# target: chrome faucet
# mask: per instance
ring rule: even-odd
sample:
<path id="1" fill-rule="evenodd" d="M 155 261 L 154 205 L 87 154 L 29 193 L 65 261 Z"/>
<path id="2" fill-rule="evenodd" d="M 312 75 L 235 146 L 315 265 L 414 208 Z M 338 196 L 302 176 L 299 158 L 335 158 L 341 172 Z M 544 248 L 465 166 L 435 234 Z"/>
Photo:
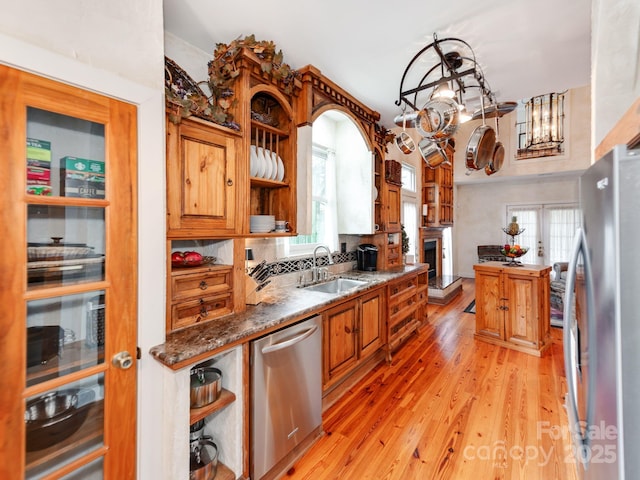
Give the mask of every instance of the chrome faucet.
<path id="1" fill-rule="evenodd" d="M 316 282 L 320 280 L 319 275 L 320 270 L 317 265 L 317 253 L 319 249 L 323 248 L 326 250 L 329 264 L 334 264 L 329 248 L 325 245 L 319 245 L 314 248 L 313 254 L 313 261 L 312 278 L 312 282 Z"/>

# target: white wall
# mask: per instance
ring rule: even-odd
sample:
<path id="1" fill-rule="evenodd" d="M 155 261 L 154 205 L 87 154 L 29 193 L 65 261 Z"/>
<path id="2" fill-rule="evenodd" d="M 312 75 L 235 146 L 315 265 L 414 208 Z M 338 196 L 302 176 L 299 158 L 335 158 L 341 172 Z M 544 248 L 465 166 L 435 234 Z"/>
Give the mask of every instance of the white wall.
<path id="1" fill-rule="evenodd" d="M 139 174 L 138 197 L 139 208 L 138 309 L 138 344 L 142 351 L 142 358 L 138 365 L 138 479 L 163 478 L 162 463 L 158 462 L 156 445 L 163 443 L 161 418 L 165 415 L 158 400 L 162 395 L 162 366 L 147 354 L 150 347 L 164 341 L 164 303 L 165 281 L 164 262 L 157 260 L 165 257 L 165 197 L 163 55 L 163 23 L 162 0 L 90 2 L 83 0 L 67 0 L 63 2 L 52 2 L 48 0 L 23 0 L 19 2 L 3 2 L 0 18 L 0 62 L 130 102 L 138 106 L 138 167 Z"/>
<path id="2" fill-rule="evenodd" d="M 593 113 L 593 142 L 592 151 L 597 146 L 636 99 L 640 98 L 640 2 L 636 0 L 592 0 L 592 79 Z"/>
<path id="3" fill-rule="evenodd" d="M 477 245 L 504 244 L 508 238 L 501 229 L 506 226 L 506 204 L 557 203 L 577 202 L 577 178 L 574 174 L 538 179 L 484 184 L 480 183 L 458 186 L 455 192 L 455 212 L 453 236 L 454 273 L 461 276 L 474 278 L 473 264 L 477 263 Z M 532 249 L 536 245 L 527 245 Z"/>
<path id="4" fill-rule="evenodd" d="M 500 139 L 505 146 L 505 160 L 502 170 L 489 177 L 482 171 L 474 171 L 467 176 L 465 155 L 468 139 L 475 128 L 482 124 L 481 120 L 463 124 L 456 134 L 456 151 L 454 163 L 455 205 L 453 234 L 454 274 L 466 277 L 474 277 L 473 264 L 477 263 L 477 245 L 502 244 L 507 238 L 502 231 L 506 217 L 506 204 L 565 203 L 578 202 L 577 179 L 580 173 L 589 166 L 591 161 L 590 146 L 591 137 L 590 110 L 590 86 L 584 86 L 569 90 L 566 97 L 565 110 L 565 134 L 566 142 L 565 155 L 535 159 L 515 160 L 517 147 L 515 129 L 515 111 L 499 119 Z M 495 127 L 494 119 L 487 119 L 487 124 Z"/>
<path id="5" fill-rule="evenodd" d="M 516 110 L 499 119 L 499 139 L 505 147 L 505 155 L 503 168 L 489 178 L 483 171 L 474 171 L 467 175 L 465 154 L 468 142 L 475 128 L 482 125 L 482 120 L 471 121 L 461 125 L 456 134 L 456 151 L 454 165 L 454 184 L 459 185 L 473 183 L 487 183 L 528 176 L 534 176 L 562 172 L 580 172 L 589 166 L 591 157 L 590 148 L 591 135 L 590 112 L 591 107 L 590 96 L 590 86 L 579 86 L 568 91 L 565 97 L 565 153 L 560 156 L 516 160 L 517 147 L 516 132 Z M 495 119 L 486 119 L 486 124 L 496 129 Z M 538 92 L 544 94 L 550 92 Z"/>

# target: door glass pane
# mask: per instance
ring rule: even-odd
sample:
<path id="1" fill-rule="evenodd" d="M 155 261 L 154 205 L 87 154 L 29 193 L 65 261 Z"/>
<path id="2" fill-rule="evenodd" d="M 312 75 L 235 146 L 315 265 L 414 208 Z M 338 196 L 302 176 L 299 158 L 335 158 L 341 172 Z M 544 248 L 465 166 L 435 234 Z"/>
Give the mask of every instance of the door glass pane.
<path id="1" fill-rule="evenodd" d="M 566 262 L 569 260 L 576 230 L 578 228 L 580 219 L 579 214 L 580 212 L 578 208 L 569 207 L 555 208 L 552 207 L 546 210 L 549 231 L 548 246 L 548 264 L 552 265 L 557 262 Z"/>
<path id="2" fill-rule="evenodd" d="M 39 205 L 29 205 L 27 226 L 28 288 L 59 283 L 64 284 L 104 280 L 105 231 L 105 208 L 70 207 Z"/>
<path id="3" fill-rule="evenodd" d="M 95 198 L 105 198 L 105 130 L 104 125 L 89 121 L 29 107 L 27 111 L 27 134 L 26 157 L 27 179 L 26 192 L 31 195 Z"/>
<path id="4" fill-rule="evenodd" d="M 26 478 L 31 479 L 40 478 L 58 469 L 65 464 L 103 445 L 104 433 L 104 374 L 98 374 L 28 398 L 25 407 L 26 443 Z"/>
<path id="5" fill-rule="evenodd" d="M 55 378 L 104 362 L 105 316 L 104 291 L 94 291 L 79 294 L 28 301 L 27 309 L 27 387 Z"/>
<path id="6" fill-rule="evenodd" d="M 103 465 L 103 457 L 100 458 L 79 469 L 68 475 L 61 477 L 64 480 L 100 480 L 104 478 Z"/>

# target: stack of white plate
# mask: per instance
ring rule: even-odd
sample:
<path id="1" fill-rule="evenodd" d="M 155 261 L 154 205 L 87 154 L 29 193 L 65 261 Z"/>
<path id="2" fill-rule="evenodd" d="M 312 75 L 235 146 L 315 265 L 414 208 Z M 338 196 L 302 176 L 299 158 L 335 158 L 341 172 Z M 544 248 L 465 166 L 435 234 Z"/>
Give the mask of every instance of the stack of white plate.
<path id="1" fill-rule="evenodd" d="M 285 174 L 283 161 L 279 155 L 275 152 L 262 147 L 256 147 L 255 145 L 251 145 L 250 160 L 250 173 L 252 177 L 278 181 L 283 181 L 284 175 Z"/>
<path id="2" fill-rule="evenodd" d="M 267 233 L 275 230 L 275 215 L 250 215 L 250 233 Z"/>

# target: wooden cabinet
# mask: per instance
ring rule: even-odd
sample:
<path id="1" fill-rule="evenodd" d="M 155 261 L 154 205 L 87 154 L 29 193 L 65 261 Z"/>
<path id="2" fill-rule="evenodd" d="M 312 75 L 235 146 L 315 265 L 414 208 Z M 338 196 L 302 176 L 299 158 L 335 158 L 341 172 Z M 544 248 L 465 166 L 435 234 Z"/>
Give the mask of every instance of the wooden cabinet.
<path id="1" fill-rule="evenodd" d="M 431 168 L 423 161 L 422 166 L 422 203 L 427 205 L 427 215 L 422 217 L 422 227 L 432 227 L 449 226 L 453 225 L 454 206 L 453 183 L 453 168 L 452 163 L 455 150 L 450 141 L 445 150 L 449 159 L 450 163 L 442 164 L 435 168 Z"/>
<path id="2" fill-rule="evenodd" d="M 167 330 L 171 331 L 199 323 L 211 321 L 219 317 L 233 312 L 233 267 L 229 265 L 213 265 L 209 266 L 186 268 L 172 268 L 170 276 L 170 302 L 168 306 L 168 319 Z"/>
<path id="3" fill-rule="evenodd" d="M 167 130 L 166 154 L 167 166 L 167 238 L 208 238 L 241 233 L 244 217 L 238 207 L 237 193 L 244 192 L 246 182 L 236 169 L 237 158 L 241 151 L 242 136 L 237 132 L 206 121 L 191 117 L 183 120 L 177 125 L 169 121 L 167 116 L 166 126 Z"/>
<path id="4" fill-rule="evenodd" d="M 235 60 L 239 74 L 234 83 L 234 90 L 238 103 L 236 119 L 245 133 L 242 153 L 239 160 L 243 178 L 249 178 L 248 184 L 242 188 L 238 206 L 241 213 L 245 235 L 263 237 L 296 235 L 297 229 L 297 159 L 296 155 L 297 139 L 297 131 L 295 121 L 295 100 L 300 91 L 301 85 L 297 79 L 287 83 L 286 79 L 274 77 L 263 69 L 264 63 L 250 48 L 242 48 Z M 250 215 L 274 215 L 276 220 L 283 220 L 289 223 L 289 232 L 250 232 Z"/>
<path id="5" fill-rule="evenodd" d="M 323 390 L 326 390 L 348 374 L 361 362 L 368 358 L 381 348 L 384 342 L 384 289 L 380 288 L 330 308 L 323 312 Z"/>
<path id="6" fill-rule="evenodd" d="M 417 289 L 418 287 L 417 296 L 418 307 L 417 316 L 419 321 L 421 325 L 428 321 L 428 293 L 429 274 L 427 270 L 420 272 L 417 276 Z"/>
<path id="7" fill-rule="evenodd" d="M 251 103 L 252 116 L 256 116 L 256 110 L 264 113 L 256 117 L 264 120 L 252 120 L 250 126 L 251 135 L 249 139 L 249 171 L 250 175 L 249 208 L 249 215 L 274 215 L 276 219 L 288 222 L 290 229 L 286 232 L 272 232 L 269 236 L 294 235 L 297 230 L 296 185 L 297 170 L 295 161 L 296 131 L 292 124 L 293 114 L 292 109 L 285 98 L 273 87 L 264 86 L 254 88 Z M 252 232 L 249 227 L 249 233 L 264 236 L 263 232 Z M 274 124 L 263 123 L 267 120 Z"/>
<path id="8" fill-rule="evenodd" d="M 391 362 L 391 352 L 420 327 L 421 323 L 421 317 L 425 316 L 420 306 L 420 299 L 424 297 L 425 289 L 424 282 L 428 282 L 428 277 L 422 276 L 419 272 L 415 272 L 391 283 L 387 286 L 388 296 L 387 305 L 388 305 L 387 328 L 387 361 Z"/>
<path id="9" fill-rule="evenodd" d="M 539 356 L 550 345 L 550 287 L 549 274 L 551 267 L 545 266 L 527 265 L 519 267 L 508 267 L 499 262 L 486 262 L 473 266 L 476 273 L 476 338 Z"/>
<path id="10" fill-rule="evenodd" d="M 0 223 L 3 228 L 0 245 L 5 254 L 0 261 L 0 302 L 2 306 L 0 348 L 5 365 L 0 390 L 3 438 L 0 453 L 0 479 L 49 478 L 135 478 L 136 452 L 137 210 L 136 108 L 131 104 L 0 65 L 0 148 L 4 155 L 0 167 Z M 55 409 L 58 413 L 53 420 L 42 420 Z"/>

